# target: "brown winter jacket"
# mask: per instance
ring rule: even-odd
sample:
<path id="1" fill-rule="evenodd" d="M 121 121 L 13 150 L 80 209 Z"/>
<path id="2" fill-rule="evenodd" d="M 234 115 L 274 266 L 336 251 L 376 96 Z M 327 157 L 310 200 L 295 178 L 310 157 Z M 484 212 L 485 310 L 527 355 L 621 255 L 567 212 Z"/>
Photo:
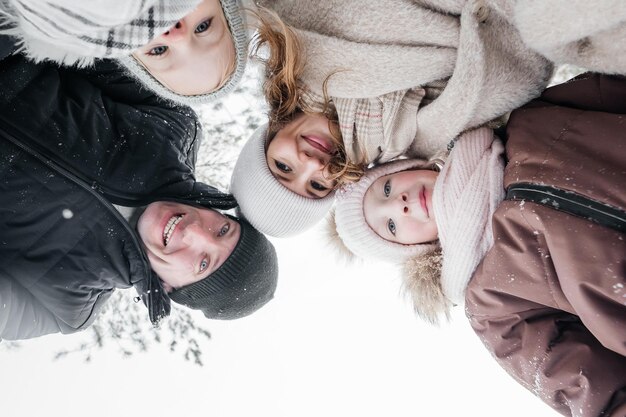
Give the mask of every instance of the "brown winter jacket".
<path id="1" fill-rule="evenodd" d="M 526 201 L 504 200 L 493 216 L 494 244 L 475 272 L 466 291 L 466 313 L 473 328 L 498 362 L 519 382 L 563 415 L 584 416 L 626 416 L 626 234 L 550 207 Z M 577 80 L 548 89 L 540 98 L 513 112 L 507 127 L 507 165 L 503 184 L 507 189 L 518 182 L 548 185 L 571 191 L 622 210 L 626 209 L 626 79 L 595 75 L 583 75 Z"/>

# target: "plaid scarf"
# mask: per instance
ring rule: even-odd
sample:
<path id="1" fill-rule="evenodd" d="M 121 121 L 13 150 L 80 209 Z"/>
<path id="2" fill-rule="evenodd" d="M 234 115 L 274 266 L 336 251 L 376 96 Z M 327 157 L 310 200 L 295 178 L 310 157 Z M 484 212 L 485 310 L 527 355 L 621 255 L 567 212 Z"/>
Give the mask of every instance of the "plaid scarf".
<path id="1" fill-rule="evenodd" d="M 332 97 L 331 100 L 337 112 L 340 130 L 348 159 L 354 163 L 383 163 L 405 153 L 413 141 L 417 125 L 416 114 L 427 92 L 425 88 L 417 87 L 410 89 L 397 91 L 371 98 L 348 98 Z M 322 109 L 323 97 L 309 91 L 305 96 L 305 100 L 310 107 L 317 110 Z"/>
<path id="2" fill-rule="evenodd" d="M 0 24 L 5 27 L 0 32 L 20 39 L 21 46 L 33 59 L 42 60 L 44 54 L 31 51 L 31 45 L 37 50 L 48 47 L 56 51 L 63 51 L 63 64 L 87 63 L 93 58 L 112 58 L 128 55 L 134 50 L 145 45 L 155 37 L 165 32 L 184 16 L 193 10 L 202 0 L 45 0 L 0 0 Z"/>

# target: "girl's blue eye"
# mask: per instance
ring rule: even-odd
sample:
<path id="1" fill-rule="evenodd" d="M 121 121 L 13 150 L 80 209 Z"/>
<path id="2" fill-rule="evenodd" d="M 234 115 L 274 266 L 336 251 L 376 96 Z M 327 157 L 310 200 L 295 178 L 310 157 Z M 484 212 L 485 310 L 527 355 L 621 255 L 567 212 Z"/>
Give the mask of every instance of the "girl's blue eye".
<path id="1" fill-rule="evenodd" d="M 159 56 L 165 53 L 168 49 L 168 47 L 164 45 L 160 45 L 162 46 L 157 46 L 151 49 L 148 53 L 148 55 Z"/>
<path id="2" fill-rule="evenodd" d="M 211 25 L 212 19 L 208 19 L 202 22 L 195 28 L 194 33 L 199 34 L 197 33 L 202 33 L 209 29 Z"/>
<path id="3" fill-rule="evenodd" d="M 200 264 L 200 267 L 199 272 L 202 272 L 207 269 L 209 264 L 208 263 L 207 259 L 203 259 Z"/>
<path id="4" fill-rule="evenodd" d="M 275 166 L 281 171 L 285 173 L 288 173 L 292 171 L 290 167 L 286 165 L 281 162 L 277 161 L 275 161 Z"/>
<path id="5" fill-rule="evenodd" d="M 219 237 L 223 237 L 229 231 L 230 227 L 230 226 L 228 223 L 221 228 L 219 233 L 218 235 Z"/>
<path id="6" fill-rule="evenodd" d="M 389 219 L 387 223 L 387 227 L 390 233 L 391 233 L 394 237 L 396 233 L 396 226 L 393 220 L 391 219 Z"/>
<path id="7" fill-rule="evenodd" d="M 387 180 L 384 185 L 383 190 L 385 197 L 389 197 L 390 193 L 391 193 L 391 189 L 390 180 Z"/>
<path id="8" fill-rule="evenodd" d="M 310 185 L 311 183 L 312 188 L 318 191 L 326 191 L 328 188 L 319 183 L 315 181 L 311 181 Z"/>

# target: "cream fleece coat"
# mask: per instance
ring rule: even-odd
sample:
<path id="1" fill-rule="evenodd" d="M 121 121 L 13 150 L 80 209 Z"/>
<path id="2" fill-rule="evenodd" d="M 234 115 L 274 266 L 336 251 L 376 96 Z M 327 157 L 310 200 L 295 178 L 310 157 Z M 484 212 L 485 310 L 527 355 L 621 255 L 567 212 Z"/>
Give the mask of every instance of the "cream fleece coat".
<path id="1" fill-rule="evenodd" d="M 360 0 L 258 0 L 258 4 L 277 12 L 282 19 L 296 29 L 305 50 L 307 65 L 302 79 L 314 95 L 321 96 L 323 82 L 332 73 L 327 89 L 338 110 L 342 132 L 350 159 L 364 157 L 367 162 L 384 162 L 404 153 L 414 156 L 428 157 L 445 148 L 449 141 L 466 129 L 483 124 L 521 105 L 539 94 L 547 84 L 553 68 L 545 58 L 525 45 L 514 26 L 500 12 L 481 0 L 416 1 L 406 0 L 381 0 L 364 2 Z M 420 106 L 420 87 L 426 87 L 427 96 L 430 84 L 441 80 L 447 80 L 447 84 L 439 96 L 429 104 Z"/>
<path id="2" fill-rule="evenodd" d="M 518 30 L 524 42 L 531 48 L 558 64 L 572 64 L 598 72 L 613 74 L 626 74 L 626 3 L 622 0 L 548 0 L 488 0 L 492 7 L 505 16 Z"/>

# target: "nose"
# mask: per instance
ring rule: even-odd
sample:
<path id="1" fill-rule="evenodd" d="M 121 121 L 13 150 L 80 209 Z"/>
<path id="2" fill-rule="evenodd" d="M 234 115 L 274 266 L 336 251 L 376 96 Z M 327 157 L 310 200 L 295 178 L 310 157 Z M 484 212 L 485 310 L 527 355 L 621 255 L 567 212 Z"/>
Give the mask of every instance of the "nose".
<path id="1" fill-rule="evenodd" d="M 307 150 L 305 150 L 300 152 L 299 157 L 300 166 L 298 168 L 299 175 L 302 177 L 311 177 L 321 172 L 323 177 L 326 170 L 326 165 L 325 161 L 320 158 L 312 152 Z"/>
<path id="2" fill-rule="evenodd" d="M 406 215 L 410 215 L 412 210 L 411 203 L 409 200 L 409 197 L 407 193 L 401 193 L 399 196 L 398 200 L 403 214 Z"/>
<path id="3" fill-rule="evenodd" d="M 186 27 L 184 21 L 180 20 L 173 26 L 167 31 L 163 34 L 167 39 L 171 41 L 175 41 L 185 37 Z"/>
<path id="4" fill-rule="evenodd" d="M 326 165 L 324 160 L 319 156 L 310 150 L 304 150 L 300 151 L 300 162 L 317 170 L 322 169 Z"/>
<path id="5" fill-rule="evenodd" d="M 201 247 L 206 248 L 214 245 L 216 241 L 216 234 L 212 230 L 208 230 L 204 228 L 200 225 L 196 223 L 192 223 L 187 225 L 183 231 L 183 240 L 188 246 L 193 247 Z"/>

